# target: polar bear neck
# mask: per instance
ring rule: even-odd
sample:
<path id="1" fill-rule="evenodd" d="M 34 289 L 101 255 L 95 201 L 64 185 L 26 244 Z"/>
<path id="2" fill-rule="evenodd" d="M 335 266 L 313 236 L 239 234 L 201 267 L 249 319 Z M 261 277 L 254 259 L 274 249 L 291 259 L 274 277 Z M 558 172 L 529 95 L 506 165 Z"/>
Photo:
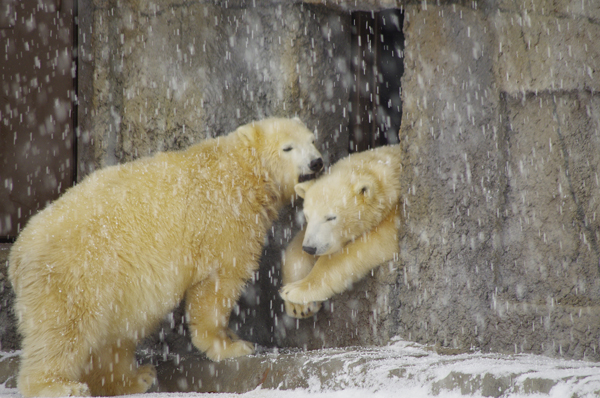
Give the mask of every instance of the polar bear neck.
<path id="1" fill-rule="evenodd" d="M 252 208 L 252 213 L 258 217 L 254 221 L 268 228 L 277 217 L 280 210 L 286 201 L 286 195 L 275 180 L 260 152 L 257 148 L 240 143 L 233 134 L 223 137 L 206 140 L 192 147 L 187 151 L 192 161 L 190 165 L 190 177 L 195 189 L 207 191 L 203 193 L 213 200 L 226 201 L 231 205 L 235 214 L 236 206 L 243 204 Z"/>

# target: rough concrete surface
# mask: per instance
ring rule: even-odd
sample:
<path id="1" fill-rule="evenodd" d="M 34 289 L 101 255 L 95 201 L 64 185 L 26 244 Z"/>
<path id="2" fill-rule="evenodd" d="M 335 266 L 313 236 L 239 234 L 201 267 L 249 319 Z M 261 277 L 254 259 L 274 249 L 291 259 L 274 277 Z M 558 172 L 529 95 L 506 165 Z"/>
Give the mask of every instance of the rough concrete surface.
<path id="1" fill-rule="evenodd" d="M 529 12 L 527 23 L 518 22 L 522 12 L 503 13 L 497 10 L 487 13 L 470 7 L 429 5 L 427 9 L 407 6 L 405 19 L 406 61 L 403 89 L 404 196 L 407 221 L 405 235 L 400 239 L 404 286 L 400 291 L 399 328 L 403 337 L 427 343 L 500 352 L 530 352 L 577 358 L 600 359 L 598 348 L 600 301 L 598 229 L 600 126 L 597 89 L 597 67 L 589 74 L 583 71 L 598 60 L 598 22 L 575 15 L 567 19 L 558 16 Z M 528 29 L 536 28 L 546 50 L 527 49 Z M 571 39 L 581 44 L 589 42 L 588 51 L 571 43 Z"/>
<path id="2" fill-rule="evenodd" d="M 502 91 L 512 94 L 561 90 L 568 91 L 573 90 L 600 91 L 600 47 L 597 43 L 597 39 L 600 35 L 600 25 L 599 20 L 576 14 L 566 18 L 559 18 L 555 15 L 547 15 L 523 11 L 522 13 L 508 12 L 496 12 L 490 18 L 490 29 L 495 32 L 495 39 L 485 51 L 497 55 L 497 81 Z M 600 11 L 600 6 L 595 6 Z"/>
<path id="3" fill-rule="evenodd" d="M 560 19 L 564 22 L 570 18 L 584 18 L 597 23 L 600 19 L 600 4 L 593 0 L 539 0 L 534 2 L 525 1 L 500 0 L 491 2 L 490 3 L 499 10 L 521 13 L 525 15 L 529 14 L 550 15 Z"/>
<path id="4" fill-rule="evenodd" d="M 349 38 L 338 28 L 348 24 L 348 14 L 332 12 L 323 13 L 321 7 L 293 4 L 260 4 L 256 7 L 228 7 L 215 5 L 211 2 L 181 3 L 167 0 L 155 2 L 88 1 L 93 12 L 86 16 L 82 31 L 88 33 L 89 58 L 83 68 L 93 68 L 93 80 L 87 112 L 92 110 L 90 128 L 80 133 L 83 137 L 82 160 L 93 163 L 96 167 L 130 160 L 162 150 L 184 148 L 203 138 L 226 134 L 242 124 L 269 116 L 298 116 L 319 134 L 318 143 L 324 145 L 324 152 L 334 160 L 346 153 L 347 139 L 338 133 L 343 122 L 342 108 L 347 103 L 347 91 L 340 76 L 348 67 L 343 49 L 348 46 Z M 91 139 L 98 142 L 90 146 Z"/>

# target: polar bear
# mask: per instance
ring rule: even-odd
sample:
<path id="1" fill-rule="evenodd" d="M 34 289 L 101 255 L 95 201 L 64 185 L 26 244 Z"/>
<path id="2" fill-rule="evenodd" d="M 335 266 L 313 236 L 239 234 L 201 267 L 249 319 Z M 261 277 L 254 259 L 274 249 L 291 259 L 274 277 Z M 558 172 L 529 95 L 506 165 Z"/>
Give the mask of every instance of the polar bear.
<path id="1" fill-rule="evenodd" d="M 237 339 L 227 327 L 230 314 L 246 282 L 257 268 L 266 235 L 280 208 L 292 198 L 296 184 L 312 177 L 323 165 L 322 157 L 314 144 L 315 136 L 297 119 L 271 118 L 242 126 L 227 136 L 209 139 L 180 152 L 168 152 L 95 172 L 29 221 L 12 248 L 9 259 L 9 274 L 16 296 L 15 308 L 23 340 L 18 387 L 23 396 L 117 395 L 146 392 L 154 381 L 156 372 L 152 366 L 137 367 L 134 355 L 136 342 L 149 333 L 184 297 L 192 343 L 214 361 L 253 353 L 252 343 Z"/>
<path id="2" fill-rule="evenodd" d="M 400 147 L 396 145 L 382 147 L 351 155 L 339 161 L 325 174 L 318 179 L 300 183 L 295 187 L 297 194 L 304 198 L 303 211 L 307 224 L 294 238 L 287 247 L 283 257 L 282 280 L 284 285 L 281 292 L 287 314 L 297 318 L 312 316 L 321 307 L 321 303 L 336 294 L 344 291 L 378 265 L 397 257 L 399 250 L 398 237 L 401 220 L 400 203 Z"/>

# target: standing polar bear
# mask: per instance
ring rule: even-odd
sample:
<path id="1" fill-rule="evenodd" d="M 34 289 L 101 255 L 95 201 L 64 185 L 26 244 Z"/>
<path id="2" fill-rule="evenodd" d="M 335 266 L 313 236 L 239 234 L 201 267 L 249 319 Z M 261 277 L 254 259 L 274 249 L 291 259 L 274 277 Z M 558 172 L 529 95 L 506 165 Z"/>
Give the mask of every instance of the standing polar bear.
<path id="1" fill-rule="evenodd" d="M 323 160 L 314 145 L 314 135 L 297 119 L 273 119 L 246 124 L 227 136 L 207 140 L 181 152 L 168 152 L 95 172 L 29 221 L 11 250 L 9 276 L 16 294 L 15 308 L 23 341 L 18 387 L 23 396 L 115 395 L 146 392 L 154 381 L 156 372 L 152 366 L 137 367 L 134 355 L 136 342 L 150 332 L 185 296 L 187 316 L 193 344 L 213 361 L 253 353 L 253 344 L 238 339 L 227 327 L 230 312 L 246 282 L 256 269 L 267 232 L 283 204 L 291 200 L 296 183 L 309 178 L 322 168 Z"/>
<path id="2" fill-rule="evenodd" d="M 297 234 L 287 247 L 284 256 L 282 275 L 284 285 L 281 291 L 287 314 L 299 318 L 311 316 L 320 309 L 321 303 L 336 294 L 344 291 L 378 265 L 394 258 L 399 253 L 398 232 L 401 220 L 400 205 L 400 178 L 401 164 L 399 144 L 353 154 L 337 162 L 328 173 L 316 180 L 306 181 L 295 186 L 298 195 L 304 198 L 303 210 L 307 223 L 304 229 Z"/>

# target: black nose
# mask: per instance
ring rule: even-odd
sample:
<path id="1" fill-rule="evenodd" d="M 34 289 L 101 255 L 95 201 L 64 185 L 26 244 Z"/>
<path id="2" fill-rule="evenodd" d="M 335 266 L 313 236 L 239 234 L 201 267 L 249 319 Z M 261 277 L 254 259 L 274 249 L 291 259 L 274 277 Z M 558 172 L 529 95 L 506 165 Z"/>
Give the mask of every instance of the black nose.
<path id="1" fill-rule="evenodd" d="M 323 162 L 322 158 L 319 158 L 312 160 L 309 167 L 311 171 L 312 171 L 316 172 L 321 170 L 323 167 Z"/>
<path id="2" fill-rule="evenodd" d="M 317 250 L 316 247 L 304 246 L 302 246 L 302 249 L 307 253 L 311 255 L 313 255 L 315 254 Z"/>

